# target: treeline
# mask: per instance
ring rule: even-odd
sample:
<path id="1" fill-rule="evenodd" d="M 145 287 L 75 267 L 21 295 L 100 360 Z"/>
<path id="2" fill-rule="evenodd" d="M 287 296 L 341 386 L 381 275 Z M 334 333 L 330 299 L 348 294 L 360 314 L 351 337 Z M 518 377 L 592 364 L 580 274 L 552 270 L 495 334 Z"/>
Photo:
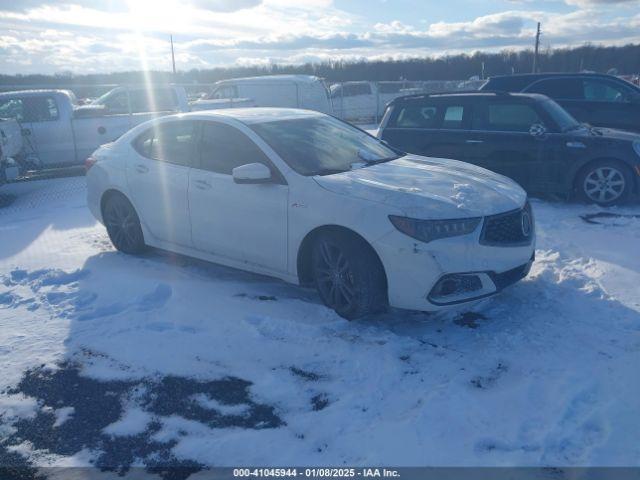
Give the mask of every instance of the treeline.
<path id="1" fill-rule="evenodd" d="M 178 71 L 175 77 L 171 72 L 155 71 L 149 73 L 154 83 L 168 82 L 187 83 L 209 83 L 228 78 L 274 74 L 307 74 L 320 76 L 331 82 L 355 80 L 461 80 L 476 76 L 483 78 L 493 75 L 530 72 L 533 64 L 533 50 L 512 51 L 506 50 L 498 53 L 477 52 L 470 55 L 466 54 L 398 60 L 348 62 L 344 61 L 326 62 L 316 64 L 218 68 L 203 70 Z M 605 73 L 613 69 L 620 74 L 640 74 L 640 45 L 602 46 L 587 45 L 575 48 L 549 49 L 540 53 L 539 64 L 541 72 L 575 72 L 587 70 Z M 143 83 L 145 79 L 141 71 L 131 71 L 89 75 L 67 74 L 45 75 L 0 75 L 0 85 L 62 85 Z"/>

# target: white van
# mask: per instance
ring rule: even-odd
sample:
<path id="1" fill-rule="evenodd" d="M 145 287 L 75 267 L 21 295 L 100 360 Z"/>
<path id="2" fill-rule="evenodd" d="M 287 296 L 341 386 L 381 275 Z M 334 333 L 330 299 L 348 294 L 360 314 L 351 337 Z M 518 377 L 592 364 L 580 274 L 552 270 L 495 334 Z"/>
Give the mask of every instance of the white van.
<path id="1" fill-rule="evenodd" d="M 205 110 L 225 108 L 252 107 L 277 107 L 309 109 L 324 113 L 333 114 L 333 110 L 328 90 L 321 78 L 307 75 L 273 75 L 232 79 L 217 82 L 212 91 L 206 98 L 191 102 L 191 110 Z"/>

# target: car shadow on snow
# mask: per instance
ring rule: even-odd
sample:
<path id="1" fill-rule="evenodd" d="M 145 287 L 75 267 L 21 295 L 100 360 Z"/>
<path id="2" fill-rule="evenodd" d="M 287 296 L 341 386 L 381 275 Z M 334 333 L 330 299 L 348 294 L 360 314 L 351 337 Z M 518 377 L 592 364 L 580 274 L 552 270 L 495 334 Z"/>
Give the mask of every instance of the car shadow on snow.
<path id="1" fill-rule="evenodd" d="M 541 262 L 528 279 L 470 312 L 431 316 L 415 312 L 393 311 L 353 323 L 344 322 L 318 302 L 316 294 L 280 281 L 155 250 L 137 258 L 110 251 L 90 257 L 82 268 L 72 272 L 50 269 L 31 271 L 17 269 L 0 279 L 7 290 L 0 298 L 0 308 L 19 309 L 25 315 L 36 310 L 70 321 L 65 358 L 54 365 L 39 366 L 26 371 L 19 383 L 2 393 L 9 396 L 22 395 L 38 400 L 34 416 L 15 418 L 0 415 L 0 426 L 11 433 L 0 440 L 0 465 L 12 465 L 26 470 L 33 465 L 15 453 L 15 447 L 28 446 L 34 453 L 70 456 L 91 450 L 94 467 L 125 474 L 136 463 L 165 478 L 186 478 L 205 467 L 193 459 L 176 456 L 173 450 L 183 436 L 189 435 L 195 423 L 213 435 L 228 428 L 261 430 L 287 428 L 287 413 L 252 394 L 252 379 L 234 374 L 234 364 L 211 364 L 211 374 L 190 345 L 209 335 L 229 335 L 226 323 L 218 332 L 216 323 L 201 324 L 239 312 L 250 319 L 247 335 L 269 335 L 264 339 L 281 344 L 282 363 L 288 362 L 287 343 L 296 336 L 334 335 L 353 344 L 393 351 L 392 361 L 406 367 L 407 378 L 428 377 L 438 365 L 451 364 L 452 381 L 460 379 L 472 393 L 495 389 L 511 374 L 520 352 L 505 361 L 487 353 L 486 342 L 477 341 L 485 335 L 499 352 L 500 342 L 512 347 L 508 329 L 541 342 L 551 341 L 550 352 L 576 348 L 576 337 L 581 339 L 580 349 L 585 349 L 585 325 L 593 329 L 594 342 L 621 324 L 640 322 L 639 313 L 584 287 L 586 279 L 563 280 L 556 263 Z M 300 392 L 311 392 L 309 410 L 321 416 L 335 404 L 331 395 L 308 387 L 322 381 L 328 391 L 340 372 L 332 372 L 334 359 L 309 352 L 309 361 L 319 366 L 317 371 L 292 364 L 286 373 L 300 383 Z M 166 374 L 168 369 L 186 362 L 193 365 L 193 374 Z M 549 358 L 528 355 L 529 369 L 536 369 L 536 362 L 549 362 Z M 245 346 L 230 334 L 227 342 L 239 342 L 231 347 L 241 351 Z M 145 355 L 164 363 L 154 371 Z M 284 314 L 292 316 L 284 328 L 276 328 Z M 162 351 L 171 341 L 182 342 L 182 347 Z M 109 336 L 118 340 L 114 343 L 104 343 Z M 567 322 L 569 315 L 582 321 Z M 607 356 L 594 357 L 606 363 Z M 261 314 L 258 322 L 250 318 Z M 212 458 L 214 464 L 225 460 Z"/>

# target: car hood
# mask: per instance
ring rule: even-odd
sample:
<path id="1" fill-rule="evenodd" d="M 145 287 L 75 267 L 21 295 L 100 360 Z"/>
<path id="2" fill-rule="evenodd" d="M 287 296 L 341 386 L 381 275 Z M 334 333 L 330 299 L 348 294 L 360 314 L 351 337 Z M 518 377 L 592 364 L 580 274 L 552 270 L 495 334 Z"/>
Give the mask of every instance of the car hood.
<path id="1" fill-rule="evenodd" d="M 390 205 L 403 211 L 405 215 L 415 218 L 430 219 L 450 219 L 483 216 L 509 211 L 523 206 L 527 195 L 520 186 L 506 177 L 473 165 L 454 160 L 408 155 L 396 160 L 337 174 L 314 177 L 315 181 L 322 187 L 332 192 Z"/>
<path id="2" fill-rule="evenodd" d="M 635 132 L 601 127 L 594 127 L 591 129 L 586 128 L 575 131 L 575 136 L 579 137 L 602 138 L 606 140 L 617 140 L 634 142 L 632 141 L 640 141 L 640 134 Z"/>

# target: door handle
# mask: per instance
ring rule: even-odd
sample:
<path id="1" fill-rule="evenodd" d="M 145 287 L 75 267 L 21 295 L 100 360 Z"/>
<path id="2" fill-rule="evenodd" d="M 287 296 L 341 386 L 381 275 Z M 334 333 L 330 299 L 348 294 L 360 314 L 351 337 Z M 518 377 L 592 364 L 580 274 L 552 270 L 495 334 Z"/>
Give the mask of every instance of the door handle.
<path id="1" fill-rule="evenodd" d="M 212 187 L 211 183 L 205 180 L 195 180 L 194 183 L 196 187 L 202 190 L 209 189 Z"/>
<path id="2" fill-rule="evenodd" d="M 139 173 L 147 173 L 149 170 L 149 168 L 143 165 L 139 164 L 137 165 L 136 166 L 136 171 Z"/>
<path id="3" fill-rule="evenodd" d="M 482 140 L 477 140 L 469 139 L 464 142 L 467 144 L 481 144 L 485 142 Z"/>

